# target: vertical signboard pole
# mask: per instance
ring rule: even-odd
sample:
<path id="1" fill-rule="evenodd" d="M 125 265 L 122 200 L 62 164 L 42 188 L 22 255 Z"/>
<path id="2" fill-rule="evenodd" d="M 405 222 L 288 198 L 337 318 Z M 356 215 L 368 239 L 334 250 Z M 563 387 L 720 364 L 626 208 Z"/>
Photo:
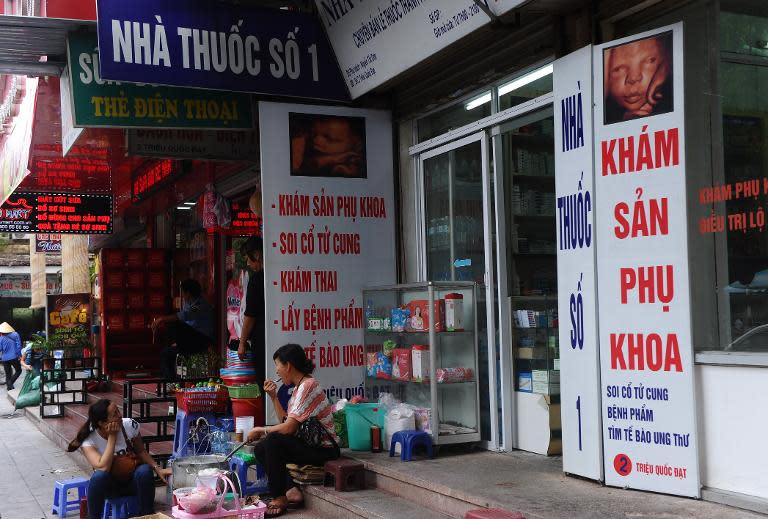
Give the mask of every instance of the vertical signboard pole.
<path id="1" fill-rule="evenodd" d="M 556 61 L 554 67 L 555 158 L 557 210 L 557 245 L 559 339 L 561 363 L 561 399 L 563 466 L 565 472 L 599 480 L 603 479 L 600 400 L 599 346 L 598 340 L 594 218 L 595 209 L 593 163 L 592 78 L 592 49 L 591 45 Z"/>
<path id="2" fill-rule="evenodd" d="M 601 364 L 604 459 L 607 485 L 698 497 L 700 492 L 693 376 L 693 357 L 688 263 L 685 167 L 683 54 L 682 23 L 596 46 L 593 55 L 595 75 L 594 92 L 595 117 L 596 201 L 598 252 Z"/>

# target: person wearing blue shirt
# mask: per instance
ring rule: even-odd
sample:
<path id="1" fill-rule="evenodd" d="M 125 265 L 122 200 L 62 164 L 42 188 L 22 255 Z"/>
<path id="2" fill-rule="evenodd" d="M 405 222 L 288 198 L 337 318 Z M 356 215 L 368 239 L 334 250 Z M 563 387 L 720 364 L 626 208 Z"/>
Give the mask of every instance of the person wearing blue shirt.
<path id="1" fill-rule="evenodd" d="M 7 322 L 0 323 L 0 357 L 5 373 L 7 389 L 9 391 L 14 389 L 14 383 L 21 374 L 21 366 L 20 362 L 22 343 L 20 336 Z"/>
<path id="2" fill-rule="evenodd" d="M 182 282 L 180 287 L 183 303 L 182 309 L 177 313 L 155 319 L 151 325 L 154 334 L 161 328 L 165 328 L 166 345 L 161 351 L 161 365 L 164 378 L 171 380 L 176 378 L 175 367 L 177 354 L 187 355 L 206 351 L 214 341 L 214 325 L 213 310 L 209 303 L 202 297 L 202 288 L 196 280 L 189 279 Z"/>

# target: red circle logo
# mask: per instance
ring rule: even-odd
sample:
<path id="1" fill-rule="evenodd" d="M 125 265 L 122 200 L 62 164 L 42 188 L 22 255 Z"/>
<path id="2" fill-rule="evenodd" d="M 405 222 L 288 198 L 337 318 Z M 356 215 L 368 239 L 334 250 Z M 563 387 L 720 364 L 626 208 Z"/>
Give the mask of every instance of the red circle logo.
<path id="1" fill-rule="evenodd" d="M 617 454 L 614 459 L 614 468 L 619 475 L 624 476 L 628 476 L 632 471 L 632 462 L 630 458 L 625 454 Z"/>

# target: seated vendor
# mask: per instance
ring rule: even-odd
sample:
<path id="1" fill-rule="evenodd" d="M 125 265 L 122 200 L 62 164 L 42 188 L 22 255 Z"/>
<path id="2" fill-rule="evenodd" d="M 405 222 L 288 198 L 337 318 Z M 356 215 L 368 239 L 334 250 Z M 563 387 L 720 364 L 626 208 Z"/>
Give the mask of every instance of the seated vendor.
<path id="1" fill-rule="evenodd" d="M 262 440 L 255 445 L 255 455 L 264 468 L 268 479 L 272 498 L 264 517 L 276 517 L 281 515 L 289 508 L 301 508 L 305 502 L 302 493 L 290 478 L 286 468 L 286 464 L 323 466 L 326 461 L 337 459 L 340 455 L 332 416 L 333 406 L 317 380 L 311 376 L 315 366 L 306 356 L 302 347 L 295 344 L 288 344 L 279 348 L 273 356 L 277 374 L 285 385 L 291 384 L 295 386 L 286 412 L 280 403 L 276 382 L 265 380 L 264 389 L 269 396 L 280 421 L 278 425 L 253 428 L 248 434 L 248 441 Z M 305 422 L 322 428 L 320 445 L 311 445 L 297 434 Z"/>
<path id="2" fill-rule="evenodd" d="M 155 486 L 153 472 L 164 482 L 171 473 L 171 469 L 163 469 L 156 463 L 145 449 L 139 430 L 139 424 L 131 418 L 122 418 L 118 407 L 106 398 L 89 405 L 87 420 L 68 447 L 68 452 L 75 452 L 79 447 L 94 470 L 89 482 L 87 494 L 89 519 L 101 519 L 105 500 L 110 497 L 133 495 L 137 497 L 139 515 L 154 514 Z"/>
<path id="3" fill-rule="evenodd" d="M 187 279 L 180 284 L 180 289 L 183 302 L 182 309 L 177 313 L 155 319 L 151 325 L 154 334 L 164 329 L 165 333 L 165 345 L 161 352 L 161 362 L 163 377 L 172 381 L 176 376 L 175 368 L 177 354 L 187 355 L 206 351 L 214 341 L 213 320 L 213 311 L 211 306 L 202 296 L 202 287 L 195 279 Z"/>

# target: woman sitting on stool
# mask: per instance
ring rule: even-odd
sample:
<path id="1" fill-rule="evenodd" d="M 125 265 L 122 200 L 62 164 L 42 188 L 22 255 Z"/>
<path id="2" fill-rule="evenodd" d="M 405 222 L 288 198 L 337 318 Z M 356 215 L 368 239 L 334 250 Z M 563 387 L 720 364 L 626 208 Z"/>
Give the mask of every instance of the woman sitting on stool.
<path id="1" fill-rule="evenodd" d="M 68 447 L 68 452 L 72 452 L 80 448 L 94 470 L 89 482 L 87 494 L 89 519 L 101 519 L 105 500 L 110 497 L 135 495 L 138 501 L 139 515 L 154 514 L 154 504 L 155 490 L 153 470 L 165 483 L 171 469 L 161 469 L 146 451 L 139 430 L 139 424 L 131 418 L 122 418 L 118 407 L 107 399 L 102 399 L 89 406 L 87 420 Z M 135 471 L 125 470 L 126 463 L 117 459 L 132 453 L 137 457 Z"/>
<path id="2" fill-rule="evenodd" d="M 264 390 L 270 397 L 277 416 L 282 421 L 278 425 L 253 428 L 248 434 L 248 441 L 254 441 L 264 437 L 255 447 L 255 455 L 264 468 L 269 482 L 269 487 L 273 500 L 269 503 L 265 517 L 276 517 L 283 514 L 287 508 L 299 508 L 303 506 L 303 495 L 290 478 L 286 468 L 287 463 L 322 466 L 327 461 L 340 457 L 332 416 L 333 406 L 318 382 L 311 375 L 315 365 L 308 360 L 302 347 L 295 344 L 288 344 L 279 348 L 273 355 L 277 374 L 284 384 L 295 384 L 286 412 L 279 402 L 276 382 L 265 380 Z M 312 419 L 317 420 L 319 426 L 324 428 L 321 445 L 317 446 L 310 445 L 297 436 L 300 426 Z"/>

